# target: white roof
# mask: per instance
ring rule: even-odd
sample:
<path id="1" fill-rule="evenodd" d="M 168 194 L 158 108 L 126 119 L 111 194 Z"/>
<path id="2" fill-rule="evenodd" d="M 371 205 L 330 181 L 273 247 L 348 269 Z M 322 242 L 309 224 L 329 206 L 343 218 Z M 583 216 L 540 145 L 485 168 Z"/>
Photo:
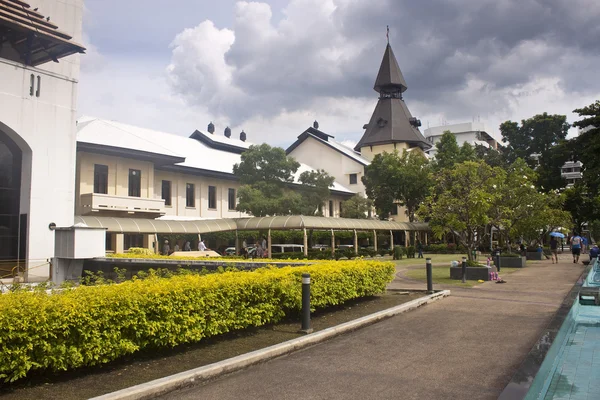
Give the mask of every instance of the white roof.
<path id="1" fill-rule="evenodd" d="M 233 132 L 231 138 L 227 138 L 226 136 L 217 134 L 215 133 L 211 134 L 211 133 L 198 130 L 200 132 L 206 136 L 206 137 L 215 142 L 224 144 L 231 145 L 247 149 L 253 144 L 255 144 L 247 141 L 242 141 L 238 139 L 233 138 Z"/>
<path id="2" fill-rule="evenodd" d="M 184 157 L 186 161 L 174 165 L 205 170 L 233 174 L 233 165 L 241 161 L 241 154 L 214 149 L 195 139 L 187 137 L 129 125 L 107 120 L 84 117 L 77 124 L 77 142 L 82 143 L 88 143 L 134 150 L 156 154 L 180 157 Z M 336 182 L 331 189 L 349 193 L 355 192 Z M 302 163 L 295 177 L 296 181 L 300 173 L 315 169 Z M 232 144 L 240 147 L 239 142 L 247 148 L 252 144 L 234 139 Z M 229 139 L 210 134 L 205 134 L 212 139 L 218 138 L 228 143 Z"/>
<path id="3" fill-rule="evenodd" d="M 332 138 L 328 138 L 330 139 L 326 142 L 330 144 L 330 145 L 361 164 L 368 165 L 371 163 L 368 160 L 352 149 L 339 142 L 336 141 Z M 310 135 L 317 139 L 321 141 L 321 139 L 313 135 Z"/>

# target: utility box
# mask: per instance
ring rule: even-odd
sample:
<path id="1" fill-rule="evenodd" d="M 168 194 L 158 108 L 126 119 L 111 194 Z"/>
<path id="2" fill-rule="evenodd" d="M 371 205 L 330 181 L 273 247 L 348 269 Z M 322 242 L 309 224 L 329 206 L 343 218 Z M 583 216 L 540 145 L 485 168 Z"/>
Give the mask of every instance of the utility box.
<path id="1" fill-rule="evenodd" d="M 74 226 L 72 227 L 55 229 L 55 257 L 69 259 L 87 259 L 97 257 L 104 257 L 106 249 L 106 228 L 95 228 Z"/>
<path id="2" fill-rule="evenodd" d="M 57 284 L 60 284 L 66 280 L 77 280 L 81 278 L 83 270 L 83 264 L 85 259 L 91 259 L 97 257 L 104 257 L 106 246 L 106 228 L 92 228 L 85 226 L 73 226 L 65 228 L 55 228 L 55 257 L 53 258 L 51 270 L 52 281 Z"/>

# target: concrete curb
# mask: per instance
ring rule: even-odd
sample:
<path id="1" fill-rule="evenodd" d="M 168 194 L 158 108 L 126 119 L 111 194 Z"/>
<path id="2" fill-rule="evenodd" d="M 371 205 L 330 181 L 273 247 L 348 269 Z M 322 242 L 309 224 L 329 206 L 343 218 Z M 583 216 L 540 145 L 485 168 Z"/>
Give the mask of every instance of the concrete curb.
<path id="1" fill-rule="evenodd" d="M 338 335 L 349 332 L 399 314 L 416 309 L 421 306 L 441 299 L 450 295 L 450 290 L 443 290 L 385 310 L 311 334 L 262 349 L 231 358 L 215 363 L 162 378 L 96 397 L 90 400 L 131 400 L 148 399 L 225 374 L 233 372 L 298 350 L 324 341 Z"/>

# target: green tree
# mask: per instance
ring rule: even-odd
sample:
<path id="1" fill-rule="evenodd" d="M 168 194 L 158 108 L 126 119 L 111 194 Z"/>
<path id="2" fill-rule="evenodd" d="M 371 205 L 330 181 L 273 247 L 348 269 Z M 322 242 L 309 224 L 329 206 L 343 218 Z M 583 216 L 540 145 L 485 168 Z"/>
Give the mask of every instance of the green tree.
<path id="1" fill-rule="evenodd" d="M 366 194 L 372 200 L 380 219 L 387 219 L 392 210 L 395 206 L 396 194 L 398 191 L 398 184 L 400 177 L 399 165 L 400 165 L 399 157 L 397 152 L 391 153 L 383 152 L 375 156 L 369 166 L 365 167 L 365 174 L 361 179 L 366 188 Z"/>
<path id="2" fill-rule="evenodd" d="M 434 167 L 436 171 L 452 167 L 459 159 L 461 150 L 457 143 L 455 135 L 450 132 L 452 131 L 446 130 L 440 138 L 440 141 L 435 144 L 436 149 Z"/>
<path id="3" fill-rule="evenodd" d="M 242 184 L 238 192 L 239 201 L 237 206 L 237 210 L 248 213 L 254 216 L 281 215 L 288 214 L 297 208 L 299 203 L 298 194 L 287 190 L 288 186 L 294 182 L 294 175 L 301 164 L 286 155 L 283 149 L 263 144 L 252 146 L 241 155 L 241 162 L 233 166 L 233 171 Z"/>
<path id="4" fill-rule="evenodd" d="M 580 129 L 579 135 L 574 141 L 575 155 L 578 161 L 582 162 L 584 169 L 584 173 L 583 177 L 590 194 L 594 197 L 600 195 L 600 100 L 597 100 L 595 103 L 573 111 L 583 118 L 572 125 Z"/>
<path id="5" fill-rule="evenodd" d="M 490 216 L 492 205 L 497 203 L 498 189 L 505 180 L 506 174 L 500 167 L 493 168 L 482 161 L 474 162 L 468 161 L 456 165 L 451 169 L 445 169 L 436 175 L 431 195 L 424 202 L 419 209 L 418 213 L 420 217 L 428 221 L 432 230 L 438 237 L 448 233 L 453 233 L 461 244 L 469 250 L 468 255 L 471 260 L 473 251 L 477 249 L 483 242 L 485 236 L 481 234 L 492 220 Z"/>
<path id="6" fill-rule="evenodd" d="M 349 199 L 343 202 L 341 217 L 346 218 L 364 219 L 368 217 L 368 212 L 372 206 L 372 202 L 371 200 L 360 195 L 357 194 Z"/>
<path id="7" fill-rule="evenodd" d="M 412 151 L 410 152 L 404 151 L 401 156 L 395 150 L 392 154 L 386 152 L 376 155 L 370 165 L 368 166 L 362 180 L 365 185 L 367 195 L 373 202 L 381 219 L 387 218 L 397 202 L 402 206 L 406 207 L 406 213 L 410 221 L 414 222 L 416 210 L 428 194 L 431 181 L 429 163 L 427 159 L 422 153 Z"/>
<path id="8" fill-rule="evenodd" d="M 425 155 L 421 153 L 412 151 L 403 153 L 399 160 L 400 163 L 398 171 L 398 186 L 396 194 L 396 198 L 401 206 L 406 207 L 406 213 L 410 222 L 414 222 L 416 210 L 429 194 L 430 189 L 432 182 L 429 162 Z"/>
<path id="9" fill-rule="evenodd" d="M 537 183 L 538 187 L 548 191 L 564 187 L 564 182 L 560 175 L 560 167 L 568 157 L 561 161 L 559 156 L 564 153 L 549 154 L 551 150 L 560 143 L 565 141 L 570 126 L 566 121 L 566 115 L 551 115 L 544 113 L 521 121 L 521 125 L 512 121 L 506 121 L 499 126 L 506 148 L 504 152 L 508 163 L 513 163 L 517 158 L 521 158 L 527 162 L 530 167 L 535 168 L 541 178 Z"/>
<path id="10" fill-rule="evenodd" d="M 476 161 L 477 159 L 477 154 L 475 150 L 474 146 L 467 142 L 466 142 L 461 146 L 459 155 L 458 162 L 472 161 Z"/>
<path id="11" fill-rule="evenodd" d="M 492 167 L 503 167 L 503 168 L 507 166 L 505 157 L 500 150 L 494 149 L 477 143 L 474 147 L 476 159 L 482 160 Z"/>
<path id="12" fill-rule="evenodd" d="M 294 214 L 307 215 L 323 215 L 322 206 L 330 196 L 330 187 L 332 187 L 334 182 L 334 177 L 330 176 L 325 170 L 317 170 L 315 171 L 305 171 L 300 174 L 299 181 L 302 185 L 302 187 L 298 194 L 299 194 L 297 205 L 293 211 Z"/>
<path id="13" fill-rule="evenodd" d="M 600 197 L 591 195 L 590 191 L 585 182 L 577 182 L 573 187 L 569 188 L 564 191 L 565 198 L 564 207 L 565 210 L 571 213 L 572 217 L 573 227 L 577 232 L 581 233 L 584 223 L 597 219 L 598 211 L 600 208 Z"/>

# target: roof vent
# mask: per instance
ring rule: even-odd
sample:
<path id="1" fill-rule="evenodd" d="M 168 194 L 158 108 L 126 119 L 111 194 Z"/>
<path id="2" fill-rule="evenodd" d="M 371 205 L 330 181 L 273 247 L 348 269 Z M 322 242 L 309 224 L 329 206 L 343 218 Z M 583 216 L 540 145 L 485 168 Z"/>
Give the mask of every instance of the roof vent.
<path id="1" fill-rule="evenodd" d="M 318 121 L 315 120 L 313 124 L 314 129 L 318 129 L 319 128 L 319 124 Z"/>
<path id="2" fill-rule="evenodd" d="M 363 127 L 363 129 L 367 129 L 368 128 L 368 124 L 364 124 Z"/>
<path id="3" fill-rule="evenodd" d="M 232 137 L 231 136 L 231 129 L 228 127 L 226 127 L 224 131 L 224 135 L 228 138 Z"/>
<path id="4" fill-rule="evenodd" d="M 242 130 L 240 134 L 240 140 L 244 142 L 246 141 L 247 137 L 246 133 Z"/>
<path id="5" fill-rule="evenodd" d="M 209 133 L 213 134 L 215 129 L 215 127 L 213 123 L 211 121 L 208 125 L 207 129 Z"/>
<path id="6" fill-rule="evenodd" d="M 380 117 L 377 121 L 377 124 L 379 128 L 382 128 L 386 126 L 388 121 Z"/>
<path id="7" fill-rule="evenodd" d="M 411 117 L 409 120 L 410 124 L 414 127 L 417 128 L 421 126 L 421 121 L 415 117 Z"/>

